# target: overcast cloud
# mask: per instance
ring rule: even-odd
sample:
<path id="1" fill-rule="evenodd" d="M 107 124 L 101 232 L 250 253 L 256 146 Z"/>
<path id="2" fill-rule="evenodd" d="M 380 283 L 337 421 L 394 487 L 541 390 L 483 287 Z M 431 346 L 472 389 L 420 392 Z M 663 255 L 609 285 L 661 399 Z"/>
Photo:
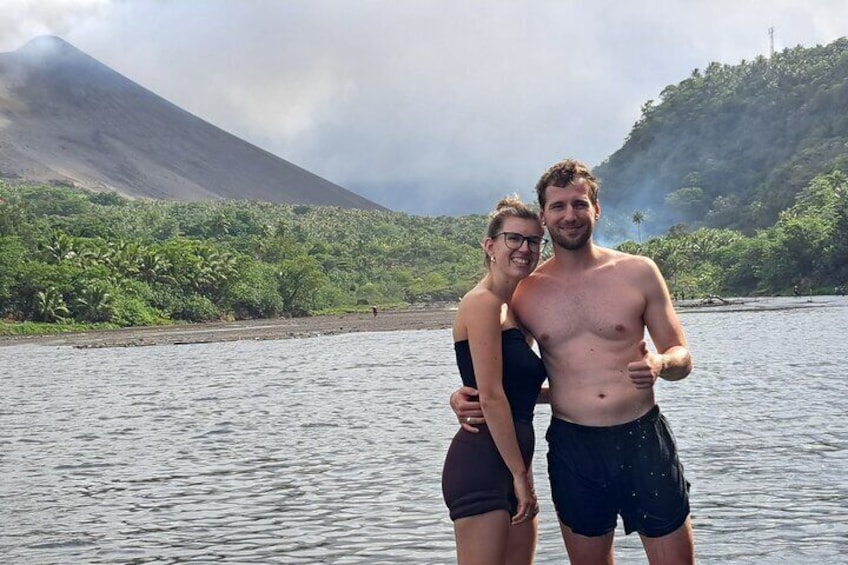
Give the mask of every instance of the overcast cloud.
<path id="1" fill-rule="evenodd" d="M 112 68 L 194 114 L 312 172 L 391 209 L 420 214 L 486 213 L 502 195 L 514 192 L 532 200 L 532 185 L 547 166 L 566 155 L 597 165 L 622 145 L 644 102 L 714 61 L 731 64 L 769 53 L 769 27 L 774 27 L 774 49 L 828 43 L 848 33 L 848 3 L 843 0 L 657 0 L 653 1 L 341 0 L 4 0 L 0 22 L 0 51 L 14 50 L 37 34 L 56 34 Z"/>

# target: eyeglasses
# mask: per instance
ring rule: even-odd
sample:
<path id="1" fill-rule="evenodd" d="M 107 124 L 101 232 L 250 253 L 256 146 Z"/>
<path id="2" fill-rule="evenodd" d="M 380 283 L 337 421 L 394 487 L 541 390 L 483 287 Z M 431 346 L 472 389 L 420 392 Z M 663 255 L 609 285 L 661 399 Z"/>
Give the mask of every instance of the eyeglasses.
<path id="1" fill-rule="evenodd" d="M 501 232 L 490 236 L 494 239 L 500 236 L 504 236 L 504 241 L 507 247 L 513 250 L 519 250 L 526 240 L 527 241 L 529 250 L 534 252 L 538 252 L 546 246 L 547 240 L 540 236 L 524 236 L 523 234 L 512 232 Z"/>

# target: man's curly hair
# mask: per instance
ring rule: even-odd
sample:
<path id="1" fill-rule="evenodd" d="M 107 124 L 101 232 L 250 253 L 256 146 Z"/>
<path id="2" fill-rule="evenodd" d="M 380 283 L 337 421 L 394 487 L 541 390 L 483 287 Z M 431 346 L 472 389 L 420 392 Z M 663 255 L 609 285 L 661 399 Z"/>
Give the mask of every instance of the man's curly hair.
<path id="1" fill-rule="evenodd" d="M 535 188 L 540 208 L 544 210 L 546 200 L 545 191 L 548 186 L 567 187 L 572 183 L 581 181 L 588 187 L 590 199 L 593 204 L 597 204 L 598 194 L 600 187 L 598 181 L 587 166 L 580 162 L 573 159 L 565 159 L 553 165 L 542 175 Z"/>

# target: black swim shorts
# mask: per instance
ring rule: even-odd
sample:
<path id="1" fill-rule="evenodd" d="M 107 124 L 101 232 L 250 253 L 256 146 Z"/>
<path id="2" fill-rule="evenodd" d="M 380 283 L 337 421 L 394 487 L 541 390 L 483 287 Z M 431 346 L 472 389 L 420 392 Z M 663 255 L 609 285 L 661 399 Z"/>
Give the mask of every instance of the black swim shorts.
<path id="1" fill-rule="evenodd" d="M 615 530 L 618 514 L 622 516 L 626 534 L 636 531 L 648 537 L 659 537 L 669 534 L 684 524 L 690 510 L 688 496 L 689 484 L 685 479 L 678 457 L 674 438 L 666 420 L 660 413 L 657 405 L 647 413 L 630 423 L 607 427 L 584 426 L 553 418 L 546 437 L 549 444 L 548 468 L 554 502 L 559 519 L 574 532 L 586 536 L 601 536 Z"/>

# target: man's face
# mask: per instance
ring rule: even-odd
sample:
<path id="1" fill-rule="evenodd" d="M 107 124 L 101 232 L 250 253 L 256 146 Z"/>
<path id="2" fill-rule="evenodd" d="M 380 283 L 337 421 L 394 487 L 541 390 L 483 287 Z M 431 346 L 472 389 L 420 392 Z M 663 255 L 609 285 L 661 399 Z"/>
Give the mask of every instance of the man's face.
<path id="1" fill-rule="evenodd" d="M 555 245 L 568 250 L 576 250 L 582 248 L 591 238 L 594 226 L 600 214 L 600 206 L 591 202 L 588 188 L 581 179 L 564 187 L 550 185 L 545 189 L 546 203 L 542 213 L 542 219 L 547 227 L 551 239 Z"/>

